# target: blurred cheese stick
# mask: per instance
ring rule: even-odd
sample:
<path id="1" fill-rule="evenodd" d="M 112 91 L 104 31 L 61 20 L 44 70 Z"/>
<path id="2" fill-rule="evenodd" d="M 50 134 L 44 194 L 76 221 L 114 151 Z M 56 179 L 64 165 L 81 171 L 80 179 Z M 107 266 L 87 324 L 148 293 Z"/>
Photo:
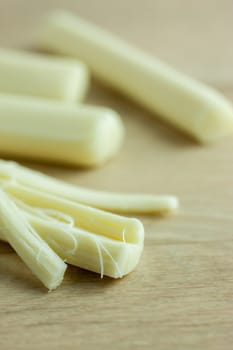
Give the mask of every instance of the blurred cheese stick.
<path id="1" fill-rule="evenodd" d="M 106 108 L 83 105 L 66 104 L 28 97 L 23 97 L 1 94 L 0 99 L 0 155 L 20 156 L 24 158 L 30 158 L 34 160 L 40 160 L 77 166 L 93 166 L 101 164 L 116 153 L 121 146 L 124 134 L 124 129 L 120 118 L 117 113 L 112 110 Z"/>
<path id="2" fill-rule="evenodd" d="M 22 166 L 14 162 L 8 162 L 0 159 L 0 179 L 13 179 L 19 183 L 31 188 L 53 194 L 60 197 L 68 199 L 77 203 L 81 203 L 102 209 L 119 213 L 139 213 L 143 214 L 162 213 L 168 213 L 177 209 L 179 205 L 177 197 L 171 196 L 163 196 L 136 194 L 125 194 L 111 193 L 93 190 L 69 184 L 61 180 L 56 179 L 41 173 Z"/>
<path id="3" fill-rule="evenodd" d="M 0 189 L 0 218 L 2 234 L 6 241 L 14 248 L 17 253 L 31 270 L 49 290 L 52 290 L 59 286 L 62 281 L 67 266 L 63 261 L 40 237 L 28 222 L 25 217 L 6 193 Z"/>
<path id="4" fill-rule="evenodd" d="M 150 56 L 131 46 L 104 30 L 76 16 L 61 11 L 52 13 L 44 22 L 40 31 L 38 41 L 40 47 L 46 49 L 84 60 L 89 66 L 95 75 L 104 81 L 123 92 L 154 112 L 160 114 L 164 119 L 203 142 L 211 142 L 233 132 L 233 109 L 231 104 L 219 93 L 201 83 L 178 72 L 155 58 Z"/>
<path id="5" fill-rule="evenodd" d="M 29 222 L 38 232 L 41 236 L 60 256 L 68 262 L 77 266 L 115 278 L 119 278 L 129 273 L 135 268 L 139 261 L 143 249 L 144 235 L 144 229 L 142 224 L 139 220 L 123 217 L 86 206 L 39 191 L 13 182 L 2 182 L 5 191 L 13 197 L 24 212 L 26 212 Z"/>
<path id="6" fill-rule="evenodd" d="M 81 101 L 84 97 L 88 86 L 89 76 L 86 65 L 76 60 L 62 58 L 58 58 L 10 50 L 0 49 L 0 92 L 21 95 L 37 96 L 40 97 L 65 101 Z"/>

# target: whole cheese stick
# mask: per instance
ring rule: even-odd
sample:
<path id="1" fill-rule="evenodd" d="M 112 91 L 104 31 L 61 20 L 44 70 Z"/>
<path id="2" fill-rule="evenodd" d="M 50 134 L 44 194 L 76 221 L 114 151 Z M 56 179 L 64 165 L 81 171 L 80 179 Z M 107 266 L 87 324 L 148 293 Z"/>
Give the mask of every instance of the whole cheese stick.
<path id="1" fill-rule="evenodd" d="M 179 205 L 178 200 L 175 196 L 162 195 L 128 194 L 110 193 L 108 192 L 98 191 L 70 184 L 44 174 L 19 165 L 18 163 L 0 160 L 0 180 L 3 178 L 16 181 L 21 184 L 25 185 L 30 188 L 50 193 L 63 198 L 68 199 L 77 203 L 82 203 L 94 207 L 118 213 L 139 213 L 143 214 L 164 213 L 168 213 L 177 209 Z"/>
<path id="2" fill-rule="evenodd" d="M 36 160 L 40 160 L 77 166 L 93 166 L 101 164 L 116 153 L 119 149 L 123 141 L 124 131 L 123 125 L 117 113 L 107 108 L 97 107 L 84 105 L 66 104 L 59 102 L 42 100 L 30 97 L 22 97 L 2 94 L 0 97 L 0 155 L 19 156 Z"/>
<path id="3" fill-rule="evenodd" d="M 40 237 L 28 222 L 25 217 L 6 193 L 0 189 L 0 218 L 2 234 L 6 241 L 14 248 L 17 253 L 31 270 L 50 291 L 58 287 L 62 281 L 67 266 L 63 261 Z"/>
<path id="4" fill-rule="evenodd" d="M 123 217 L 86 206 L 39 191 L 31 189 L 16 182 L 9 182 L 2 185 L 5 191 L 18 201 L 23 202 L 18 205 L 29 215 L 29 222 L 37 231 L 46 242 L 64 259 L 68 262 L 77 266 L 115 278 L 120 278 L 132 271 L 138 263 L 143 249 L 144 235 L 143 225 L 139 220 Z"/>
<path id="5" fill-rule="evenodd" d="M 0 49 L 0 92 L 12 94 L 23 95 L 36 96 L 45 98 L 71 102 L 75 101 L 79 101 L 83 99 L 86 93 L 89 81 L 89 76 L 87 68 L 85 64 L 79 61 L 63 58 L 58 58 L 42 55 L 4 49 Z"/>
<path id="6" fill-rule="evenodd" d="M 221 94 L 199 82 L 180 73 L 158 60 L 129 45 L 115 36 L 84 20 L 71 14 L 63 12 L 53 12 L 44 22 L 39 34 L 38 43 L 41 48 L 46 49 L 84 60 L 96 76 L 131 97 L 135 100 L 177 127 L 191 135 L 202 142 L 211 142 L 233 132 L 233 107 Z"/>

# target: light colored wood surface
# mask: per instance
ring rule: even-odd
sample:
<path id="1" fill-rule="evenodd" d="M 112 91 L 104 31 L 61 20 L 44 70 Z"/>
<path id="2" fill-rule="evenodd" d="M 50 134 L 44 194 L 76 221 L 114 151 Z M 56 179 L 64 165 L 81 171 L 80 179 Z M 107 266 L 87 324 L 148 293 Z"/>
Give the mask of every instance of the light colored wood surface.
<path id="1" fill-rule="evenodd" d="M 10 248 L 6 244 L 0 243 L 0 350 L 19 349 L 154 349 L 158 350 L 217 349 L 232 349 L 233 335 L 233 157 L 233 137 L 210 147 L 203 148 L 171 128 L 155 119 L 150 114 L 121 96 L 94 81 L 87 101 L 112 107 L 121 113 L 127 128 L 127 138 L 121 153 L 104 167 L 96 170 L 76 170 L 57 168 L 33 164 L 36 168 L 78 184 L 108 190 L 120 191 L 177 194 L 181 200 L 181 209 L 177 216 L 166 218 L 147 217 L 142 219 L 146 230 L 145 250 L 140 264 L 135 272 L 120 281 L 113 281 L 107 278 L 101 280 L 98 275 L 70 267 L 62 286 L 52 294 L 46 292 Z M 41 15 L 56 7 L 71 9 L 89 19 L 108 28 L 128 40 L 186 72 L 216 86 L 233 101 L 233 50 L 232 39 L 233 23 L 233 0 L 199 0 L 195 1 L 177 0 L 144 1 L 128 0 L 32 1 L 0 0 L 0 45 L 11 47 L 29 47 L 33 41 L 33 32 Z"/>

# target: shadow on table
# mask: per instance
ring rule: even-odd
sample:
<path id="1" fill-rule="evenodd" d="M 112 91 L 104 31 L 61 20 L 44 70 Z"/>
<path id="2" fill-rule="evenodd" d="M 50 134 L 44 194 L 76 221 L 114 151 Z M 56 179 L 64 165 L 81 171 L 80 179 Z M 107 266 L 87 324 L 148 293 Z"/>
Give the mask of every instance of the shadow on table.
<path id="1" fill-rule="evenodd" d="M 43 294 L 47 292 L 47 290 L 36 277 L 32 274 L 30 270 L 21 260 L 15 253 L 11 247 L 6 243 L 0 241 L 0 275 L 1 283 L 5 283 L 9 286 L 13 285 L 13 287 L 24 291 L 28 289 L 32 290 L 36 293 Z M 101 279 L 99 274 L 88 271 L 77 267 L 68 265 L 67 271 L 66 271 L 63 283 L 61 285 L 57 290 L 64 290 L 66 287 L 77 288 L 79 292 L 79 295 L 94 294 L 104 290 L 106 288 L 114 285 L 115 280 L 107 277 Z"/>
<path id="2" fill-rule="evenodd" d="M 10 248 L 7 244 L 0 242 L 0 274 L 1 284 L 5 284 L 9 288 L 13 288 L 16 290 L 25 292 L 28 288 L 30 291 L 34 291 L 34 293 L 40 294 L 46 292 L 46 290 L 37 278 L 33 275 L 29 269 L 21 260 L 15 253 L 12 248 Z"/>
<path id="3" fill-rule="evenodd" d="M 105 276 L 101 279 L 100 274 L 89 271 L 73 266 L 69 265 L 66 274 L 64 282 L 65 284 L 69 284 L 69 287 L 76 288 L 77 288 L 79 295 L 84 295 L 82 296 L 93 294 L 103 293 L 105 290 L 111 287 L 114 287 L 117 282 L 117 284 L 122 280 L 110 278 Z"/>

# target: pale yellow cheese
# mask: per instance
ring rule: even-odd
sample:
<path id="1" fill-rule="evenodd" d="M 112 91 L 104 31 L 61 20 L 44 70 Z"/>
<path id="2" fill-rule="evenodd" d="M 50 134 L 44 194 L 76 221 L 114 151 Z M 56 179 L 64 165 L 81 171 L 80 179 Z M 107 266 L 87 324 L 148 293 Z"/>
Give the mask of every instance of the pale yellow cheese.
<path id="1" fill-rule="evenodd" d="M 59 58 L 52 56 L 35 54 L 26 52 L 0 48 L 0 93 L 7 93 L 11 94 L 35 96 L 69 102 L 82 101 L 86 94 L 89 83 L 89 74 L 87 66 L 83 63 L 79 61 L 65 58 Z"/>
<path id="2" fill-rule="evenodd" d="M 96 76 L 108 84 L 123 92 L 164 119 L 202 142 L 212 142 L 233 132 L 233 111 L 232 104 L 222 95 L 213 89 L 175 70 L 154 57 L 148 55 L 133 47 L 111 34 L 95 25 L 76 16 L 62 11 L 58 11 L 50 14 L 43 22 L 38 35 L 38 46 L 45 49 L 85 61 Z"/>
<path id="3" fill-rule="evenodd" d="M 142 224 L 138 219 L 124 217 L 87 206 L 60 196 L 52 194 L 45 190 L 37 189 L 27 182 L 27 178 L 21 181 L 17 173 L 20 168 L 11 163 L 1 161 L 0 178 L 0 186 L 11 198 L 21 213 L 43 240 L 47 242 L 60 257 L 69 263 L 95 272 L 115 278 L 120 278 L 134 270 L 138 263 L 142 253 L 144 242 L 144 229 Z M 4 240 L 4 233 L 0 231 L 0 238 Z"/>
<path id="4" fill-rule="evenodd" d="M 124 127 L 118 114 L 114 111 L 108 108 L 91 106 L 78 104 L 67 104 L 55 101 L 51 101 L 30 97 L 23 97 L 4 94 L 0 94 L 0 155 L 5 155 L 13 157 L 29 158 L 33 160 L 38 160 L 75 166 L 95 166 L 101 164 L 116 154 L 121 146 L 124 138 Z"/>
<path id="5" fill-rule="evenodd" d="M 70 184 L 66 182 L 46 175 L 22 166 L 14 162 L 8 162 L 0 159 L 0 179 L 14 180 L 21 184 L 33 189 L 52 194 L 77 203 L 82 203 L 94 207 L 118 213 L 138 213 L 145 214 L 168 213 L 178 210 L 179 204 L 177 197 L 165 195 L 133 194 L 123 194 L 98 191 Z"/>
<path id="6" fill-rule="evenodd" d="M 67 266 L 63 261 L 41 238 L 33 227 L 31 226 L 26 217 L 5 192 L 0 188 L 0 212 L 1 234 L 6 241 L 14 248 L 17 253 L 32 271 L 50 291 L 58 287 L 62 281 Z"/>
<path id="7" fill-rule="evenodd" d="M 143 226 L 139 220 L 123 217 L 79 204 L 23 186 L 13 182 L 11 183 L 2 183 L 3 188 L 13 199 L 32 226 L 38 233 L 57 253 L 60 257 L 69 263 L 95 272 L 115 278 L 120 278 L 132 271 L 137 266 L 143 249 L 144 233 Z M 4 234 L 0 233 L 0 237 L 4 239 Z"/>

